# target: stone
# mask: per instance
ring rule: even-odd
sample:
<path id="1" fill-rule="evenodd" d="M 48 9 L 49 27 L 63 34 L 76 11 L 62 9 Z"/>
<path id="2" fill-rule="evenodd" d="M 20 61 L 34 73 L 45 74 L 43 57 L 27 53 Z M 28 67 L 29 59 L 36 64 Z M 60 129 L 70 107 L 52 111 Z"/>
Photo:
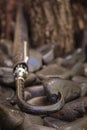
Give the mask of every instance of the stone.
<path id="1" fill-rule="evenodd" d="M 25 81 L 25 87 L 27 87 L 31 85 L 32 84 L 34 83 L 32 82 L 35 82 L 37 78 L 35 74 L 33 73 L 29 73 L 27 76 L 26 80 Z"/>
<path id="2" fill-rule="evenodd" d="M 84 74 L 84 65 L 83 64 L 79 62 L 80 63 L 75 64 L 73 67 L 63 74 L 56 76 L 63 79 L 72 79 L 73 76 L 81 75 L 82 77 Z"/>
<path id="3" fill-rule="evenodd" d="M 61 120 L 59 125 L 58 121 L 60 120 L 56 119 L 49 119 L 49 117 L 46 119 L 44 120 L 48 121 L 47 124 L 51 124 L 50 125 L 58 130 L 87 130 L 87 122 L 86 124 L 87 120 L 87 116 L 86 116 L 82 118 L 77 120 L 70 123 L 68 123 L 64 122 L 67 124 L 64 124 Z M 55 121 L 54 124 L 55 125 L 52 125 L 53 121 Z M 60 124 L 61 124 L 61 125 L 60 126 Z M 62 126 L 62 124 L 63 124 L 63 125 Z"/>
<path id="4" fill-rule="evenodd" d="M 44 90 L 43 85 L 37 85 L 35 86 L 31 86 L 26 88 L 25 90 L 29 92 L 31 94 L 32 98 L 35 97 L 44 96 L 45 95 L 45 91 Z"/>
<path id="5" fill-rule="evenodd" d="M 56 64 L 60 65 L 61 67 L 64 61 L 64 58 L 60 57 L 58 57 L 58 59 L 57 57 L 55 61 L 56 63 Z"/>
<path id="6" fill-rule="evenodd" d="M 80 62 L 84 62 L 85 60 L 85 55 L 84 51 L 80 48 L 79 48 L 71 55 L 66 56 L 64 61 L 63 61 L 62 65 L 66 67 L 70 67 L 70 68 L 74 66 L 76 63 Z"/>
<path id="7" fill-rule="evenodd" d="M 73 81 L 80 84 L 83 83 L 87 83 L 87 78 L 82 76 L 74 76 L 73 78 L 72 76 L 72 81 Z"/>
<path id="8" fill-rule="evenodd" d="M 24 91 L 24 100 L 26 101 L 32 98 L 31 92 L 30 94 L 28 91 Z"/>
<path id="9" fill-rule="evenodd" d="M 50 127 L 46 127 L 41 125 L 27 125 L 25 124 L 24 126 L 19 129 L 19 128 L 16 130 L 57 130 L 55 129 Z"/>
<path id="10" fill-rule="evenodd" d="M 1 39 L 0 42 L 0 47 L 3 52 L 7 55 L 12 58 L 13 51 L 13 47 L 12 49 L 13 45 L 12 41 L 7 40 L 5 39 Z"/>
<path id="11" fill-rule="evenodd" d="M 42 66 L 42 55 L 38 52 L 34 50 L 30 50 L 29 58 L 28 62 L 29 72 L 35 72 L 41 68 Z"/>
<path id="12" fill-rule="evenodd" d="M 15 94 L 15 92 L 10 88 L 2 86 L 0 86 L 0 103 L 6 104 L 4 103 L 10 103 L 13 98 L 14 98 Z"/>
<path id="13" fill-rule="evenodd" d="M 79 85 L 81 89 L 81 95 L 80 96 L 82 97 L 87 96 L 87 83 L 83 83 Z"/>
<path id="14" fill-rule="evenodd" d="M 15 85 L 13 73 L 13 69 L 12 68 L 4 67 L 0 67 L 0 83 L 1 83 L 7 86 L 11 87 L 15 87 Z"/>
<path id="15" fill-rule="evenodd" d="M 58 45 L 54 44 L 47 44 L 45 45 L 40 46 L 37 50 L 38 51 L 43 55 L 43 60 L 44 64 L 49 64 L 53 61 L 54 61 L 57 56 L 59 56 L 58 48 L 59 50 Z"/>
<path id="16" fill-rule="evenodd" d="M 0 51 L 0 67 L 12 67 L 13 65 L 12 59 L 10 58 L 8 58 L 10 57 L 1 50 Z"/>
<path id="17" fill-rule="evenodd" d="M 57 77 L 55 76 L 59 77 L 57 76 L 61 75 L 67 71 L 66 69 L 56 64 L 52 64 L 50 65 L 49 65 L 40 71 L 39 71 L 36 73 L 39 78 L 42 79 L 48 78 L 51 77 Z"/>
<path id="18" fill-rule="evenodd" d="M 25 115 L 24 122 L 20 125 L 22 126 L 20 126 L 15 130 L 56 130 L 54 128 L 50 127 L 42 126 L 42 122 L 43 124 L 41 117 L 35 116 L 33 116 L 29 114 L 30 115 L 26 114 Z"/>
<path id="19" fill-rule="evenodd" d="M 28 123 L 29 120 L 31 125 L 32 123 L 32 125 L 35 124 L 39 125 L 43 125 L 43 121 L 41 117 L 39 116 L 29 114 L 25 114 L 25 119 L 26 117 L 25 121 L 26 119 Z"/>
<path id="20" fill-rule="evenodd" d="M 82 118 L 72 122 L 61 127 L 60 128 L 59 130 L 87 130 L 87 116 L 86 116 Z"/>
<path id="21" fill-rule="evenodd" d="M 83 77 L 84 73 L 84 67 L 83 63 L 79 62 L 78 63 L 74 65 L 72 69 L 73 75 L 73 76 L 76 75 L 82 75 Z"/>
<path id="22" fill-rule="evenodd" d="M 49 44 L 48 49 L 47 47 L 45 51 L 44 49 L 43 60 L 44 64 L 48 64 L 52 62 L 55 58 L 55 51 L 54 53 L 55 46 L 53 45 L 50 46 Z"/>
<path id="23" fill-rule="evenodd" d="M 62 109 L 58 112 L 51 114 L 50 115 L 50 116 L 55 118 L 58 119 L 65 121 L 69 121 L 70 122 L 82 117 L 87 113 L 87 97 L 81 97 L 83 98 L 79 98 L 70 102 L 66 103 Z"/>
<path id="24" fill-rule="evenodd" d="M 28 101 L 27 102 L 32 105 L 40 106 L 44 106 L 49 105 L 49 103 L 46 96 L 39 96 L 41 97 L 36 97 L 31 99 Z"/>
<path id="25" fill-rule="evenodd" d="M 65 102 L 67 102 L 79 97 L 81 93 L 81 89 L 78 84 L 77 84 L 73 82 L 68 80 L 64 80 L 56 78 L 50 78 L 52 79 L 44 80 L 43 82 L 46 94 L 50 101 L 53 95 L 54 97 L 54 94 L 56 98 L 58 95 L 58 93 L 62 94 L 64 98 Z"/>
<path id="26" fill-rule="evenodd" d="M 84 74 L 87 78 L 87 63 L 84 63 L 84 73 L 86 74 Z"/>
<path id="27" fill-rule="evenodd" d="M 86 96 L 87 94 L 87 78 L 82 76 L 75 76 L 72 78 L 72 82 L 73 81 L 79 84 L 79 85 L 81 89 L 81 97 Z"/>
<path id="28" fill-rule="evenodd" d="M 50 127 L 52 127 L 58 129 L 62 126 L 65 126 L 63 125 L 67 124 L 69 123 L 55 118 L 49 117 L 45 117 L 43 120 L 44 125 Z"/>
<path id="29" fill-rule="evenodd" d="M 7 106 L 0 104 L 0 125 L 2 129 L 7 130 L 11 130 L 15 129 L 21 125 L 24 121 L 24 117 L 23 113 L 12 107 Z"/>

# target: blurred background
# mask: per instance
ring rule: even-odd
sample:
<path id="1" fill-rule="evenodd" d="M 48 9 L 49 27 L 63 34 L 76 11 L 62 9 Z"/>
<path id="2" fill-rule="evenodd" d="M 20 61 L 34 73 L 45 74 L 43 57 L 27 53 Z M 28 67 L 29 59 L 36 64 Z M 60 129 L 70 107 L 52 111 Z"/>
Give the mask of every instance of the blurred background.
<path id="1" fill-rule="evenodd" d="M 79 47 L 83 47 L 87 40 L 86 39 L 87 35 L 86 31 L 87 27 L 87 4 L 86 0 L 49 0 L 34 0 L 36 1 L 29 0 L 25 0 L 24 3 L 24 7 L 25 17 L 27 21 L 28 28 L 29 34 L 30 46 L 36 48 L 41 46 L 45 44 L 50 44 L 56 46 L 57 51 L 55 51 L 57 57 L 58 56 L 64 54 L 69 53 L 75 49 Z M 0 0 L 0 39 L 4 39 L 12 41 L 14 40 L 15 24 L 16 18 L 16 14 L 18 2 L 17 0 Z"/>

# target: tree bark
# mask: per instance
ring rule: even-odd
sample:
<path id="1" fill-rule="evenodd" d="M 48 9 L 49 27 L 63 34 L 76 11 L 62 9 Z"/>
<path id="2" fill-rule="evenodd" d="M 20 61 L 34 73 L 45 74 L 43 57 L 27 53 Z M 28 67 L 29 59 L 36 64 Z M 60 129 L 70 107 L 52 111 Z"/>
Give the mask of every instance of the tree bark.
<path id="1" fill-rule="evenodd" d="M 25 0 L 25 4 L 26 12 L 29 23 L 29 32 L 31 40 L 31 45 L 35 47 L 40 46 L 38 45 L 46 44 L 51 43 L 49 44 L 54 44 L 59 48 L 58 50 L 60 54 L 65 52 L 66 53 L 70 52 L 74 48 L 73 31 L 73 26 L 71 10 L 70 5 L 70 1 L 68 0 L 67 1 L 65 0 L 57 1 L 59 0 L 34 0 L 36 1 L 29 0 Z"/>
<path id="2" fill-rule="evenodd" d="M 1 38 L 5 38 L 9 40 L 12 40 L 11 36 L 12 38 L 11 34 L 12 34 L 14 30 L 12 29 L 12 25 L 15 21 L 16 10 L 17 6 L 17 0 L 1 0 L 0 3 L 0 25 L 1 23 L 0 28 L 1 34 Z"/>
<path id="3" fill-rule="evenodd" d="M 52 44 L 56 44 L 57 47 L 56 48 L 57 52 L 61 54 L 62 52 L 64 55 L 64 51 L 66 53 L 72 50 L 73 50 L 74 47 L 80 47 L 83 43 L 84 45 L 84 30 L 87 30 L 87 6 L 87 1 L 85 0 L 42 0 L 36 0 L 34 1 L 30 0 L 26 0 L 24 1 L 25 5 L 25 8 L 28 20 L 29 30 L 29 34 L 31 41 L 31 46 L 37 47 L 41 45 L 49 43 Z M 12 18 L 14 22 L 15 16 L 14 14 L 17 6 L 14 4 L 18 2 L 17 0 L 7 0 L 9 1 L 4 0 L 2 1 L 0 1 L 0 37 L 3 38 L 12 39 L 14 29 L 12 21 Z M 10 35 L 11 33 L 12 35 L 12 36 Z M 73 37 L 74 35 L 74 39 Z"/>
<path id="4" fill-rule="evenodd" d="M 75 35 L 74 33 L 75 43 L 75 47 L 77 48 L 83 46 L 84 42 L 84 36 L 85 38 L 84 34 L 84 31 L 87 30 L 87 12 L 86 14 L 87 10 L 87 1 L 85 0 L 79 0 L 81 1 L 77 0 L 71 0 L 71 10 L 73 18 L 73 24 Z"/>

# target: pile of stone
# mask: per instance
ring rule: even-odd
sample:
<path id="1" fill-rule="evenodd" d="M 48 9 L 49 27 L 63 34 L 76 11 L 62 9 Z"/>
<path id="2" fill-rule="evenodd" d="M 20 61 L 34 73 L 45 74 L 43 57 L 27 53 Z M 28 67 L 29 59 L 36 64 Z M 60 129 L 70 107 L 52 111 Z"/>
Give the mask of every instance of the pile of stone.
<path id="1" fill-rule="evenodd" d="M 87 64 L 85 60 L 85 55 L 84 51 L 80 48 L 76 50 L 71 54 L 68 55 L 64 57 L 56 57 L 55 50 L 55 46 L 47 45 L 40 47 L 36 50 L 34 49 L 30 49 L 28 64 L 29 69 L 29 73 L 25 82 L 25 89 L 24 98 L 26 102 L 31 104 L 41 106 L 39 105 L 47 106 L 51 102 L 55 103 L 55 100 L 60 97 L 58 97 L 59 92 L 61 93 L 64 98 L 64 104 L 62 108 L 58 111 L 54 113 L 36 116 L 37 115 L 27 114 L 25 113 L 20 110 L 17 105 L 16 89 L 16 85 L 14 80 L 13 69 L 13 62 L 12 57 L 13 47 L 13 43 L 9 41 L 2 39 L 4 40 L 0 40 L 0 126 L 1 130 L 57 130 L 86 130 L 87 128 L 87 74 Z M 48 99 L 49 97 L 50 101 Z"/>

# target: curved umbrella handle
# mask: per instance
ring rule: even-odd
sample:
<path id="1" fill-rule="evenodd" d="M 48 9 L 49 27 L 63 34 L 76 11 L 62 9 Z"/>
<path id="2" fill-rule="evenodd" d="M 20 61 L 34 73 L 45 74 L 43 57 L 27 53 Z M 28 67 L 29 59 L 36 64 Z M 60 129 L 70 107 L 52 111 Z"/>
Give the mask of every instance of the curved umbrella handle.
<path id="1" fill-rule="evenodd" d="M 64 99 L 62 94 L 60 98 L 56 103 L 55 103 L 51 105 L 43 106 L 39 106 L 28 104 L 28 103 L 24 101 L 23 97 L 24 91 L 24 80 L 22 78 L 18 78 L 16 82 L 17 86 L 17 91 L 18 105 L 22 111 L 30 114 L 39 115 L 47 114 L 55 112 L 60 110 L 64 105 Z"/>

